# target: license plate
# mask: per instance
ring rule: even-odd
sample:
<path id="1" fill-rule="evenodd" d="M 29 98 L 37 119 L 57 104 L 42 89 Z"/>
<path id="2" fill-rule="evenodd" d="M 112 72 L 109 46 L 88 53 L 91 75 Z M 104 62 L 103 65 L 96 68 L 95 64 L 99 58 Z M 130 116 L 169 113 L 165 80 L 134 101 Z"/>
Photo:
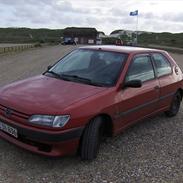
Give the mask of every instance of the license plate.
<path id="1" fill-rule="evenodd" d="M 1 130 L 17 138 L 18 136 L 17 129 L 14 128 L 0 121 L 0 130 Z"/>

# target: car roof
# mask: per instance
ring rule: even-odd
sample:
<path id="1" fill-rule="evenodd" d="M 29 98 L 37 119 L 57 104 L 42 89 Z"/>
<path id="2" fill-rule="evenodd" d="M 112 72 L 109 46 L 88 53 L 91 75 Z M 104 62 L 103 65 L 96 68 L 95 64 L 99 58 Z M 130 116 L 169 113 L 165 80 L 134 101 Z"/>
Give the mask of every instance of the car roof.
<path id="1" fill-rule="evenodd" d="M 110 45 L 97 45 L 93 46 L 84 46 L 79 48 L 83 49 L 87 49 L 98 50 L 111 51 L 115 52 L 128 53 L 135 53 L 150 52 L 164 52 L 163 50 L 155 49 L 146 48 L 140 47 L 122 46 Z"/>

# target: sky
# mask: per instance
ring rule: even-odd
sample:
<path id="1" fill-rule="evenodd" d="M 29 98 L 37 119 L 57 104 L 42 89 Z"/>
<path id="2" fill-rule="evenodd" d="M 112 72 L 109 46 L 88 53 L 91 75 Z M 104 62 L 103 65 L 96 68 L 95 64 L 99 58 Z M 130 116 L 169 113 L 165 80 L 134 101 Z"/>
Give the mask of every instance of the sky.
<path id="1" fill-rule="evenodd" d="M 19 27 L 42 28 L 60 29 L 71 26 L 82 27 L 95 27 L 99 31 L 103 31 L 107 34 L 109 34 L 114 30 L 118 29 L 135 30 L 137 29 L 142 31 L 159 32 L 183 32 L 183 0 L 0 0 L 0 15 L 1 19 L 0 23 L 0 27 Z M 138 23 L 137 27 L 137 16 L 129 16 L 130 11 L 139 10 Z"/>

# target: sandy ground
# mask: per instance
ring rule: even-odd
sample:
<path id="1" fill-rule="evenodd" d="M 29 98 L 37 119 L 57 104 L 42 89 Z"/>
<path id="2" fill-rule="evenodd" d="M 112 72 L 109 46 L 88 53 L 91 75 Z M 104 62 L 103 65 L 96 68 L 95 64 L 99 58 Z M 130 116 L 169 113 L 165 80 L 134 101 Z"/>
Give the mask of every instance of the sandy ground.
<path id="1" fill-rule="evenodd" d="M 166 118 L 163 114 L 149 119 L 144 120 L 130 128 L 120 135 L 114 138 L 108 139 L 102 146 L 98 158 L 92 162 L 82 162 L 77 156 L 52 159 L 33 154 L 6 142 L 4 140 L 0 140 L 0 183 L 10 182 L 14 183 L 35 182 L 54 182 L 79 183 L 92 182 L 105 183 L 109 182 L 140 183 L 144 182 L 147 183 L 160 183 L 171 182 L 179 183 L 183 182 L 183 120 L 183 109 L 181 105 L 181 110 L 177 116 L 173 118 Z M 54 46 L 52 47 L 48 47 L 29 50 L 19 53 L 8 55 L 0 56 L 0 86 L 21 79 L 36 75 L 42 73 L 47 67 L 49 65 L 53 63 L 66 53 L 75 48 L 76 47 L 64 46 Z M 183 55 L 175 54 L 171 54 L 177 61 L 181 68 L 183 68 Z"/>

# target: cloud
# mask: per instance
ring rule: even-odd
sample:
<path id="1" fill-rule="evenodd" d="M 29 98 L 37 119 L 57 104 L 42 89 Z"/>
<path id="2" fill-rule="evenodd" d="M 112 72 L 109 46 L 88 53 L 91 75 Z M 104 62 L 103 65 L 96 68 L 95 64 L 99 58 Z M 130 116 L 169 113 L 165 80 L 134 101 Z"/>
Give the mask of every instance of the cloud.
<path id="1" fill-rule="evenodd" d="M 48 0 L 41 0 L 37 1 L 33 0 L 15 0 L 17 1 L 11 0 L 0 0 L 0 4 L 7 5 L 12 5 L 10 6 L 14 5 L 12 6 L 16 5 L 14 6 L 22 5 L 20 6 L 27 4 L 31 5 L 42 4 L 53 4 L 51 3 L 55 1 L 50 0 L 52 1 Z"/>
<path id="2" fill-rule="evenodd" d="M 71 2 L 67 1 L 61 1 L 59 2 L 56 4 L 56 2 L 53 6 L 54 10 L 57 11 L 65 13 L 73 13 L 71 14 L 75 13 L 78 14 L 76 13 L 82 14 L 86 14 L 90 12 L 90 10 L 85 8 L 84 10 L 81 6 L 81 8 L 74 8 Z"/>
<path id="3" fill-rule="evenodd" d="M 140 0 L 131 0 L 127 1 L 123 0 L 117 0 L 113 1 L 109 0 L 44 0 L 35 1 L 37 0 L 0 0 L 0 14 L 1 18 L 0 27 L 32 27 L 63 28 L 69 26 L 76 26 L 95 27 L 99 30 L 103 31 L 109 34 L 111 32 L 115 29 L 130 29 L 135 30 L 136 24 L 136 17 L 129 16 L 130 11 L 139 10 L 139 30 L 156 31 L 162 31 L 181 32 L 183 29 L 183 12 L 182 14 L 183 1 L 176 0 L 172 1 L 168 0 Z"/>
<path id="4" fill-rule="evenodd" d="M 173 14 L 169 13 L 162 15 L 162 17 L 161 18 L 166 21 L 170 21 L 179 23 L 183 23 L 183 12 L 178 12 L 180 13 L 175 13 Z"/>

